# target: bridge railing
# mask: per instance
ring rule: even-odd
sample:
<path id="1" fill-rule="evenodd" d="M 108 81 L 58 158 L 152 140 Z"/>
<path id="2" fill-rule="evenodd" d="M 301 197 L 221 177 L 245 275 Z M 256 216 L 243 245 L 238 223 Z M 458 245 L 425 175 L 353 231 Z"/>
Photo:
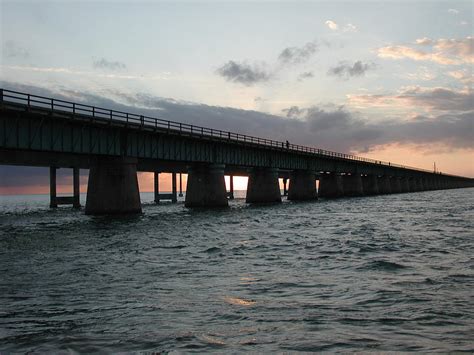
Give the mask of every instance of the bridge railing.
<path id="1" fill-rule="evenodd" d="M 198 126 L 146 116 L 77 103 L 4 89 L 0 89 L 0 103 L 6 102 L 15 103 L 23 105 L 28 109 L 33 108 L 41 108 L 46 109 L 60 113 L 64 113 L 81 116 L 80 118 L 89 117 L 92 122 L 95 120 L 103 122 L 105 120 L 122 122 L 126 125 L 135 126 L 148 127 L 199 136 L 213 137 L 252 144 L 280 148 L 286 150 L 315 154 L 321 156 L 334 157 L 353 161 L 357 161 L 380 165 L 414 170 L 432 173 L 432 171 L 367 158 L 310 147 L 292 144 L 284 142 L 252 136 Z"/>

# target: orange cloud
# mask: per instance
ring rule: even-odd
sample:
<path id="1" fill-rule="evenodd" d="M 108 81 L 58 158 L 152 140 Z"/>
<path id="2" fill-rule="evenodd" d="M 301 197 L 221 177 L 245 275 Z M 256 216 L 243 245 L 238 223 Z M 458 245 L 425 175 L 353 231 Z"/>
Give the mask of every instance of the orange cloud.
<path id="1" fill-rule="evenodd" d="M 425 37 L 415 41 L 415 45 L 422 46 L 430 46 L 432 51 L 427 51 L 401 45 L 386 46 L 378 49 L 378 56 L 381 58 L 398 59 L 402 59 L 406 58 L 418 61 L 430 61 L 445 65 L 457 65 L 467 63 L 474 63 L 474 37 L 468 37 L 461 39 L 443 39 L 433 40 Z"/>

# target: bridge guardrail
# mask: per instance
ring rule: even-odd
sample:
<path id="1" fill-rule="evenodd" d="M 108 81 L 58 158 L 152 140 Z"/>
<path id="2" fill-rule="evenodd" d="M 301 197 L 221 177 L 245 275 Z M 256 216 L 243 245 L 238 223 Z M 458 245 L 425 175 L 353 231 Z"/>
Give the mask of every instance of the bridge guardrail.
<path id="1" fill-rule="evenodd" d="M 73 115 L 89 116 L 93 122 L 95 119 L 115 121 L 147 127 L 164 129 L 177 132 L 218 138 L 241 142 L 273 147 L 314 154 L 321 156 L 334 157 L 352 161 L 356 161 L 398 168 L 409 169 L 424 172 L 433 173 L 433 171 L 386 162 L 322 149 L 304 146 L 241 134 L 198 126 L 146 116 L 77 103 L 4 89 L 0 89 L 0 103 L 7 102 L 15 103 L 24 105 L 29 109 L 33 107 L 47 109 L 54 111 L 68 113 Z"/>

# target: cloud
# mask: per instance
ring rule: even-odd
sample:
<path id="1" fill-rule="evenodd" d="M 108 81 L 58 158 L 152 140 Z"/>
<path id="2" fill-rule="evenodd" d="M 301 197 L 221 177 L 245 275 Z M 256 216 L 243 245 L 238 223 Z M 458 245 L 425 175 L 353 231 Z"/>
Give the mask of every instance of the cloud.
<path id="1" fill-rule="evenodd" d="M 362 63 L 361 61 L 356 61 L 352 66 L 346 62 L 340 62 L 338 66 L 329 69 L 328 74 L 330 75 L 347 78 L 352 77 L 357 77 L 364 76 L 367 71 L 372 69 L 376 66 L 372 63 L 370 64 L 366 63 Z"/>
<path id="2" fill-rule="evenodd" d="M 123 63 L 118 61 L 110 61 L 104 58 L 102 58 L 93 61 L 93 67 L 96 69 L 109 70 L 116 71 L 121 70 L 125 70 L 127 66 Z"/>
<path id="3" fill-rule="evenodd" d="M 469 37 L 461 39 L 443 39 L 433 40 L 426 38 L 417 39 L 414 45 L 423 46 L 427 46 L 431 47 L 431 51 L 427 52 L 419 49 L 401 45 L 386 46 L 378 49 L 378 56 L 382 58 L 397 59 L 402 59 L 406 58 L 418 61 L 430 61 L 445 65 L 457 65 L 465 63 L 474 63 L 474 37 Z"/>
<path id="4" fill-rule="evenodd" d="M 340 30 L 343 32 L 355 32 L 357 31 L 357 27 L 354 25 L 350 23 L 346 24 L 345 26 L 341 27 L 335 22 L 331 20 L 327 20 L 325 23 L 331 30 L 336 31 Z"/>
<path id="5" fill-rule="evenodd" d="M 4 43 L 2 56 L 6 58 L 16 58 L 25 59 L 29 57 L 30 55 L 29 51 L 26 48 L 22 47 L 15 42 L 10 40 L 9 40 Z"/>
<path id="6" fill-rule="evenodd" d="M 299 74 L 297 79 L 298 81 L 302 81 L 306 79 L 309 79 L 314 77 L 314 73 L 310 71 L 308 72 L 303 72 Z"/>
<path id="7" fill-rule="evenodd" d="M 339 28 L 338 24 L 331 20 L 327 20 L 325 23 L 330 29 L 335 31 L 339 29 Z"/>
<path id="8" fill-rule="evenodd" d="M 300 47 L 288 47 L 283 50 L 278 57 L 279 62 L 283 64 L 297 64 L 302 63 L 308 60 L 311 56 L 317 52 L 318 48 L 318 44 L 315 41 L 311 42 L 307 42 L 304 46 Z"/>
<path id="9" fill-rule="evenodd" d="M 436 88 L 408 87 L 396 94 L 362 95 L 348 95 L 349 102 L 356 107 L 423 107 L 431 110 L 459 112 L 466 112 L 474 110 L 474 94 L 471 90 L 461 91 L 457 91 L 447 88 L 438 87 Z"/>
<path id="10" fill-rule="evenodd" d="M 221 67 L 217 69 L 217 73 L 223 77 L 228 81 L 242 84 L 248 86 L 255 85 L 253 84 L 270 81 L 272 75 L 260 66 L 256 65 L 251 65 L 247 63 L 238 63 L 234 61 L 230 60 Z"/>
<path id="11" fill-rule="evenodd" d="M 456 15 L 459 14 L 459 10 L 451 8 L 449 10 L 448 8 L 448 13 Z"/>

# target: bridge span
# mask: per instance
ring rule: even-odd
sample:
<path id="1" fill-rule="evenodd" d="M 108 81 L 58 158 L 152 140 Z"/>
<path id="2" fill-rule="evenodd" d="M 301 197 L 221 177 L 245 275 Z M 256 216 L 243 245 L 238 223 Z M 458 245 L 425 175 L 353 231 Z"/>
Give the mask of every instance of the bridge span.
<path id="1" fill-rule="evenodd" d="M 226 207 L 233 192 L 232 176 L 249 176 L 246 201 L 250 203 L 282 202 L 278 178 L 283 178 L 285 189 L 289 179 L 288 200 L 315 200 L 318 196 L 327 198 L 413 192 L 442 189 L 474 187 L 474 179 L 429 171 L 325 150 L 160 119 L 3 89 L 0 89 L 0 164 L 50 167 L 51 208 L 61 204 L 72 204 L 79 208 L 79 169 L 90 169 L 85 212 L 90 214 L 141 213 L 137 171 L 155 172 L 155 201 L 165 198 L 177 201 L 177 174 L 188 173 L 185 203 L 186 207 Z M 73 168 L 73 197 L 56 197 L 56 168 Z M 173 173 L 173 192 L 167 195 L 159 194 L 158 175 L 162 172 Z M 226 192 L 224 175 L 231 175 L 231 193 Z M 319 179 L 319 190 L 315 187 Z"/>

